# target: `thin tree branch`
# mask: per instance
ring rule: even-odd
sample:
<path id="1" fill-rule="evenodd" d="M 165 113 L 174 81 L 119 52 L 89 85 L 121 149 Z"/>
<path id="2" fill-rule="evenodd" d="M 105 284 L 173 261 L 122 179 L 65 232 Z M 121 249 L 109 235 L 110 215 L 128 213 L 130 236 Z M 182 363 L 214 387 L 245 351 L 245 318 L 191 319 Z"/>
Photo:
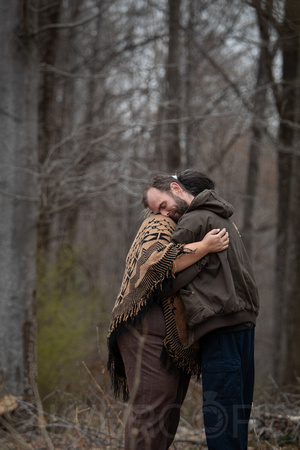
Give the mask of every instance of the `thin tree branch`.
<path id="1" fill-rule="evenodd" d="M 93 79 L 97 79 L 97 80 L 101 79 L 105 79 L 105 77 L 104 76 L 89 74 L 90 75 L 73 73 L 61 70 L 51 65 L 46 63 L 42 63 L 40 66 L 40 70 L 43 72 L 51 72 L 64 77 L 66 78 L 79 79 L 89 79 L 87 80 Z"/>
<path id="2" fill-rule="evenodd" d="M 39 201 L 40 201 L 38 197 L 27 197 L 17 194 L 11 193 L 1 190 L 0 191 L 0 195 L 2 195 L 7 198 L 11 198 L 20 201 L 31 202 L 35 203 L 39 203 Z"/>
<path id="3" fill-rule="evenodd" d="M 103 14 L 103 10 L 101 10 L 91 16 L 84 18 L 75 22 L 63 23 L 55 23 L 46 25 L 33 33 L 32 32 L 32 36 L 35 36 L 45 31 L 52 29 L 64 29 L 75 28 L 79 26 L 81 26 L 95 19 Z"/>

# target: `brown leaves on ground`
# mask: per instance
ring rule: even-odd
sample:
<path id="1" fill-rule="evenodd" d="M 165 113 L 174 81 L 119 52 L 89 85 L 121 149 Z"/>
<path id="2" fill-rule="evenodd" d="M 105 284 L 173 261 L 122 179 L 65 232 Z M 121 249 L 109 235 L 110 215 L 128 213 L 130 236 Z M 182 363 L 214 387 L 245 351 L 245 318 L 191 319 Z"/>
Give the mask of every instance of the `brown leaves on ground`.
<path id="1" fill-rule="evenodd" d="M 121 402 L 116 401 L 108 390 L 104 393 L 103 389 L 99 387 L 96 392 L 92 389 L 87 393 L 84 401 L 73 398 L 70 394 L 65 394 L 65 400 L 63 412 L 58 413 L 53 406 L 51 412 L 41 411 L 34 405 L 8 396 L 0 402 L 0 407 L 6 405 L 8 410 L 0 416 L 0 448 L 4 450 L 67 450 L 71 449 L 88 450 L 123 449 L 123 416 L 128 406 Z M 254 404 L 252 416 L 249 426 L 249 444 L 248 449 L 267 450 L 273 449 L 290 450 L 300 449 L 300 402 L 299 387 L 289 393 L 281 391 L 273 386 L 269 391 L 264 391 Z M 182 416 L 174 442 L 169 450 L 190 450 L 207 449 L 204 429 L 201 414 L 201 385 L 192 383 L 189 392 L 182 409 Z M 18 405 L 16 409 L 12 408 L 17 400 Z M 53 397 L 58 397 L 54 392 Z"/>

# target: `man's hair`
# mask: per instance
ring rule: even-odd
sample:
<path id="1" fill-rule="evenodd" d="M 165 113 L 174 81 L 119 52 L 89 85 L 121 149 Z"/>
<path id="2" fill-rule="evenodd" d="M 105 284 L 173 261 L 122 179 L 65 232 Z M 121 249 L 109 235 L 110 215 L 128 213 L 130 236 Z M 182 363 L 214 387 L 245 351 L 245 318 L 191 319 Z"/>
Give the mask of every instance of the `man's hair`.
<path id="1" fill-rule="evenodd" d="M 206 189 L 214 189 L 215 185 L 214 181 L 206 175 L 202 173 L 192 169 L 187 169 L 173 176 L 169 175 L 158 175 L 152 178 L 148 183 L 145 188 L 143 193 L 142 202 L 145 208 L 148 208 L 148 202 L 147 193 L 150 188 L 155 188 L 161 191 L 169 192 L 171 183 L 175 182 L 184 190 L 188 192 L 194 196 L 196 196 L 200 193 Z"/>
<path id="2" fill-rule="evenodd" d="M 173 182 L 178 182 L 177 178 L 178 177 L 169 175 L 161 174 L 162 175 L 157 175 L 152 178 L 147 184 L 144 189 L 142 200 L 143 206 L 148 209 L 148 200 L 147 196 L 149 188 L 155 188 L 161 191 L 165 191 L 166 192 L 170 191 L 170 184 Z M 184 186 L 179 183 L 178 184 L 184 189 Z"/>
<path id="3" fill-rule="evenodd" d="M 178 181 L 180 182 L 179 184 L 183 185 L 186 190 L 194 196 L 196 196 L 207 189 L 213 190 L 215 186 L 215 182 L 209 177 L 207 175 L 195 170 L 191 169 L 187 169 L 177 175 Z"/>

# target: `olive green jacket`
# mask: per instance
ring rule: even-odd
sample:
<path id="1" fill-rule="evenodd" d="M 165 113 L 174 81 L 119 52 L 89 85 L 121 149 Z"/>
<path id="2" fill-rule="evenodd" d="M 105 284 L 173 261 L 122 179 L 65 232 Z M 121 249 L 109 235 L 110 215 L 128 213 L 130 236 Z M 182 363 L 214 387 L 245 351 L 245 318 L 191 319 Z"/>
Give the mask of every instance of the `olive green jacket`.
<path id="1" fill-rule="evenodd" d="M 186 275 L 188 284 L 184 289 L 180 289 L 180 294 L 185 307 L 186 319 L 194 340 L 217 328 L 234 326 L 246 322 L 251 322 L 255 324 L 259 309 L 259 298 L 253 269 L 237 228 L 230 218 L 234 211 L 233 206 L 218 196 L 214 190 L 206 190 L 194 198 L 187 211 L 181 218 L 172 236 L 173 241 L 177 244 L 182 243 L 186 244 L 197 241 L 202 240 L 206 233 L 215 228 L 225 228 L 229 233 L 230 240 L 228 249 L 221 252 L 208 255 L 198 262 L 197 266 L 198 274 L 190 283 L 190 270 L 196 271 L 194 267 L 180 273 L 180 284 Z"/>

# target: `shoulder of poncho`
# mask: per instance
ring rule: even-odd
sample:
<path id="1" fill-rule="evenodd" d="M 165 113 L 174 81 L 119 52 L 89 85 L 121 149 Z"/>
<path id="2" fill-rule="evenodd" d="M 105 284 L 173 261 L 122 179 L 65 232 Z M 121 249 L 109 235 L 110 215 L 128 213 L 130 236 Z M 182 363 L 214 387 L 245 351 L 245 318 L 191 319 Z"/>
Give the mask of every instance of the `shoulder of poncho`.
<path id="1" fill-rule="evenodd" d="M 153 215 L 143 222 L 129 251 L 126 260 L 126 265 L 120 290 L 113 309 L 111 327 L 115 329 L 116 325 L 135 317 L 146 307 L 149 300 L 156 289 L 163 281 L 167 277 L 172 276 L 173 262 L 177 255 L 182 252 L 182 245 L 177 245 L 171 242 L 171 235 L 176 225 L 172 219 L 158 215 Z"/>
<path id="2" fill-rule="evenodd" d="M 161 214 L 154 214 L 145 219 L 140 228 L 140 231 L 149 227 L 150 226 L 156 227 L 157 226 L 164 228 L 172 233 L 176 227 L 176 223 L 169 217 L 162 216 Z"/>

